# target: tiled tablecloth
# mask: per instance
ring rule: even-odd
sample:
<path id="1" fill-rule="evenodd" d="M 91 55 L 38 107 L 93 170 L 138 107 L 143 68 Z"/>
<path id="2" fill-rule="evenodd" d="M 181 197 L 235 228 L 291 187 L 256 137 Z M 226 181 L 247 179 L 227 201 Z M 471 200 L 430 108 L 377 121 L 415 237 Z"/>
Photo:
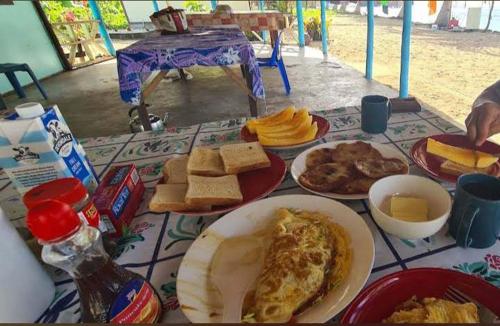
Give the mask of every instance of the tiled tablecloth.
<path id="1" fill-rule="evenodd" d="M 246 12 L 233 12 L 232 14 L 224 13 L 191 13 L 186 15 L 189 27 L 206 26 L 218 25 L 235 24 L 239 26 L 244 31 L 253 31 L 258 32 L 268 30 L 283 30 L 286 26 L 286 15 L 278 11 L 265 11 L 261 12 L 251 11 Z"/>
<path id="2" fill-rule="evenodd" d="M 218 147 L 223 144 L 239 142 L 240 129 L 245 122 L 245 118 L 170 129 L 159 133 L 151 132 L 117 136 L 86 139 L 82 141 L 88 155 L 101 177 L 111 166 L 132 162 L 136 164 L 147 189 L 143 203 L 131 225 L 131 232 L 120 240 L 116 261 L 126 267 L 147 277 L 162 296 L 165 311 L 164 322 L 187 322 L 180 310 L 176 295 L 176 281 L 177 271 L 184 254 L 194 239 L 218 217 L 188 217 L 177 214 L 155 214 L 148 211 L 147 206 L 155 184 L 160 178 L 164 161 L 171 155 L 189 153 L 193 146 L 205 146 Z M 375 223 L 368 209 L 366 200 L 344 201 L 344 203 L 359 213 L 371 229 L 375 242 L 375 263 L 368 284 L 386 274 L 408 268 L 423 267 L 444 267 L 479 276 L 500 287 L 500 241 L 488 249 L 463 249 L 456 246 L 454 241 L 447 233 L 446 227 L 433 237 L 416 241 L 403 240 L 383 232 Z M 461 133 L 461 131 L 446 121 L 427 111 L 419 113 L 393 114 L 387 132 L 375 135 L 367 134 L 360 130 L 360 111 L 358 107 L 345 107 L 316 113 L 326 117 L 331 125 L 331 130 L 322 141 L 327 142 L 337 140 L 353 139 L 379 142 L 395 148 L 407 156 L 412 145 L 419 139 L 426 136 L 443 133 Z M 74 286 L 67 274 L 59 270 L 51 270 L 57 285 L 57 296 L 50 308 L 39 320 L 45 322 L 74 322 L 79 320 L 78 296 Z M 14 210 L 15 202 L 19 200 L 4 174 L 0 180 L 0 203 L 9 215 L 17 215 L 16 223 L 21 224 L 24 214 Z M 288 173 L 286 179 L 271 196 L 288 194 L 305 193 L 293 180 Z M 303 149 L 276 151 L 289 165 Z M 411 167 L 411 174 L 423 174 L 413 163 Z M 453 184 L 442 184 L 453 193 Z"/>
<path id="3" fill-rule="evenodd" d="M 163 35 L 154 35 L 139 41 L 123 49 L 117 51 L 117 61 L 121 99 L 137 106 L 141 101 L 141 89 L 143 84 L 154 71 L 184 68 L 195 65 L 210 66 L 224 66 L 238 64 L 247 64 L 252 80 L 252 94 L 259 98 L 264 98 L 264 90 L 263 83 L 253 47 L 246 37 L 237 26 L 228 27 L 196 27 L 190 28 L 190 32 L 185 34 Z"/>

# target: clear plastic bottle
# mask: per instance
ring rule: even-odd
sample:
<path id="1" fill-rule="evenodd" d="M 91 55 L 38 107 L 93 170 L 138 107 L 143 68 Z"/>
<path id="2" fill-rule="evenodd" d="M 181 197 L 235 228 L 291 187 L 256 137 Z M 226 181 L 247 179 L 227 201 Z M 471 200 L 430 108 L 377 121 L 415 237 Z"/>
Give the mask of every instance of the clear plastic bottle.
<path id="1" fill-rule="evenodd" d="M 82 323 L 154 323 L 160 320 L 161 314 L 161 301 L 153 288 L 143 277 L 124 268 L 114 263 L 110 257 L 104 250 L 100 231 L 93 227 L 83 224 L 70 205 L 57 200 L 48 200 L 28 210 L 27 224 L 33 234 L 43 246 L 42 253 L 42 259 L 47 263 L 65 270 L 69 273 L 74 280 L 80 296 L 81 313 Z"/>

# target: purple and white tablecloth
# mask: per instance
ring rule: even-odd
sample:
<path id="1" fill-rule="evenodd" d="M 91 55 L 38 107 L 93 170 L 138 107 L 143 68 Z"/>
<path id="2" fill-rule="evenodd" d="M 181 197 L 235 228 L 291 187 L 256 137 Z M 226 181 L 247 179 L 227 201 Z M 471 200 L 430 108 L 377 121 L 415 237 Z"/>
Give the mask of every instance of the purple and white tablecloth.
<path id="1" fill-rule="evenodd" d="M 252 94 L 259 98 L 264 98 L 264 89 L 261 75 L 253 48 L 250 42 L 237 26 L 213 27 L 191 27 L 189 34 L 157 35 L 148 37 L 133 44 L 126 48 L 117 51 L 117 61 L 121 98 L 126 102 L 136 105 L 141 103 L 141 88 L 143 83 L 154 71 L 184 68 L 196 65 L 208 66 L 247 65 L 252 78 Z"/>

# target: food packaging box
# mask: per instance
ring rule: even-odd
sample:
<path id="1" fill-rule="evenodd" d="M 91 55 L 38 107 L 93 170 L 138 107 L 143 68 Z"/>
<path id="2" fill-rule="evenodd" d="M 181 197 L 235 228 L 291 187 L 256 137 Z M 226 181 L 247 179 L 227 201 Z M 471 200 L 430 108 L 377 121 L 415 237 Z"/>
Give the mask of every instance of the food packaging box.
<path id="1" fill-rule="evenodd" d="M 130 165 L 113 166 L 106 174 L 99 185 L 94 194 L 94 203 L 101 216 L 103 221 L 111 221 L 112 225 L 106 225 L 111 237 L 120 236 L 126 231 L 140 204 L 145 190 L 144 185 L 138 174 L 134 164 L 128 164 Z"/>
<path id="2" fill-rule="evenodd" d="M 42 114 L 31 118 L 22 118 L 16 113 L 0 120 L 0 166 L 5 172 L 19 192 L 23 194 L 35 186 L 63 177 L 74 177 L 79 179 L 87 189 L 95 189 L 98 179 L 91 165 L 88 161 L 85 152 L 68 127 L 56 105 L 45 110 L 41 109 Z"/>

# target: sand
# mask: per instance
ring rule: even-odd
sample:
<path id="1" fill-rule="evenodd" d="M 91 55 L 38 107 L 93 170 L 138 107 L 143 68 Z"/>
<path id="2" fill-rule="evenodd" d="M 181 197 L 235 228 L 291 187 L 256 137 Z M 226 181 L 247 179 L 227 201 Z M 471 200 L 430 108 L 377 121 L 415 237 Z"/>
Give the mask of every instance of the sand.
<path id="1" fill-rule="evenodd" d="M 500 78 L 500 33 L 432 31 L 428 26 L 413 25 L 412 32 L 410 71 L 410 94 L 448 116 L 458 123 L 463 124 L 474 100 L 482 90 Z M 402 20 L 392 19 L 376 18 L 374 40 L 374 79 L 399 90 L 399 78 Z M 366 17 L 340 14 L 333 17 L 333 23 L 329 31 L 330 37 L 329 51 L 344 62 L 360 71 L 365 72 L 366 38 Z"/>

